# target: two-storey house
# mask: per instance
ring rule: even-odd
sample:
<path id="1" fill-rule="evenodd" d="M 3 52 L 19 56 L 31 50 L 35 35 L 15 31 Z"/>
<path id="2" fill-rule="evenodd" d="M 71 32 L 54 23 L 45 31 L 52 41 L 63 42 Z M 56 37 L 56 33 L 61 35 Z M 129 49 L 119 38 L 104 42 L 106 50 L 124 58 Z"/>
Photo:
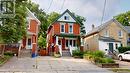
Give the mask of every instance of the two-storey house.
<path id="1" fill-rule="evenodd" d="M 93 26 L 92 31 L 88 32 L 88 33 L 84 39 L 85 42 L 83 43 L 85 43 L 84 48 L 87 50 L 101 50 L 105 52 L 107 55 L 107 53 L 117 51 L 117 48 L 121 46 L 127 46 L 127 39 L 128 33 L 124 26 L 121 25 L 123 24 L 120 24 L 117 20 L 113 19 L 112 19 L 107 22 L 95 28 L 93 24 Z"/>
<path id="2" fill-rule="evenodd" d="M 78 21 L 74 15 L 67 9 L 67 10 L 60 15 L 49 27 L 47 33 L 47 49 L 49 53 L 50 54 L 54 53 L 56 51 L 56 47 L 57 47 L 59 52 L 61 56 L 65 54 L 62 53 L 66 52 L 70 53 L 71 56 L 72 54 L 72 50 L 76 50 L 74 49 L 80 48 L 80 25 Z"/>
<path id="3" fill-rule="evenodd" d="M 40 22 L 28 8 L 27 9 L 27 31 L 26 29 L 27 34 L 26 37 L 23 37 L 22 42 L 23 49 L 30 50 L 31 54 L 30 57 L 32 54 L 32 57 L 35 57 L 36 56 L 37 48 L 37 44 L 38 46 L 37 41 L 38 35 Z"/>

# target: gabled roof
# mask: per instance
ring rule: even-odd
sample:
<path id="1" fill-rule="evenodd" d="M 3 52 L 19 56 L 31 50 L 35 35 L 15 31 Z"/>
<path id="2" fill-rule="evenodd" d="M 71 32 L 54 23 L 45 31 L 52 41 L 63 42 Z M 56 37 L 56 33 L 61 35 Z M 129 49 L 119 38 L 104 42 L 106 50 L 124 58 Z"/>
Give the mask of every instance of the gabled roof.
<path id="1" fill-rule="evenodd" d="M 66 13 L 67 13 L 77 22 L 79 22 L 73 14 L 67 9 L 67 10 L 62 13 L 55 21 L 56 21 L 60 18 Z"/>
<path id="2" fill-rule="evenodd" d="M 26 8 L 27 10 L 27 15 L 28 15 L 30 19 L 35 19 L 38 23 L 39 26 L 41 23 L 34 15 L 28 8 Z"/>
<path id="3" fill-rule="evenodd" d="M 74 15 L 75 14 L 72 14 L 68 9 L 65 11 L 59 16 L 57 18 L 48 28 L 49 29 L 52 24 L 56 22 L 57 22 L 58 19 L 62 17 L 65 13 L 67 13 L 79 24 L 81 24 L 78 20 Z"/>
<path id="4" fill-rule="evenodd" d="M 121 28 L 127 32 L 127 31 L 124 26 L 115 19 L 112 19 L 107 22 L 93 29 L 89 32 L 88 32 L 86 36 L 90 36 L 91 35 L 99 32 L 104 29 L 106 28 L 104 27 L 107 27 L 109 25 L 113 22 L 120 26 Z"/>
<path id="5" fill-rule="evenodd" d="M 129 35 L 130 33 L 130 26 L 124 26 L 128 33 Z"/>

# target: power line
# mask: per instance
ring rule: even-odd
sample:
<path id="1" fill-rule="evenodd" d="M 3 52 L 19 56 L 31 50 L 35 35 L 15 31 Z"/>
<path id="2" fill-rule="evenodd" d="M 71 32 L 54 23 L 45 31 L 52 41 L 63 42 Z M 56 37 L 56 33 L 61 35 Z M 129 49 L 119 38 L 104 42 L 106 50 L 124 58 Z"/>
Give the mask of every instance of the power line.
<path id="1" fill-rule="evenodd" d="M 66 0 L 63 0 L 63 2 L 61 6 L 60 11 L 62 11 L 65 1 Z"/>
<path id="2" fill-rule="evenodd" d="M 103 13 L 102 11 L 101 23 L 102 24 L 104 17 L 106 5 L 106 0 L 104 2 Z"/>
<path id="3" fill-rule="evenodd" d="M 48 13 L 50 9 L 53 2 L 53 0 L 51 0 L 50 4 L 47 10 Z"/>

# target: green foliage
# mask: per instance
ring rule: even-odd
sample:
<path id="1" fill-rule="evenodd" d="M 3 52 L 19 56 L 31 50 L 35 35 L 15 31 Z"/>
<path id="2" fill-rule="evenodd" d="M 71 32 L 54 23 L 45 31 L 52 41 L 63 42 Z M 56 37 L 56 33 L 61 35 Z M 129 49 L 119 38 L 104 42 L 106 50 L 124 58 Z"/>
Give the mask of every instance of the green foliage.
<path id="1" fill-rule="evenodd" d="M 130 47 L 119 47 L 118 49 L 119 53 L 123 53 L 127 51 L 130 51 Z"/>
<path id="2" fill-rule="evenodd" d="M 104 56 L 104 52 L 98 50 L 93 53 L 94 56 L 103 58 Z"/>
<path id="3" fill-rule="evenodd" d="M 73 50 L 72 53 L 74 57 L 76 57 L 83 58 L 83 54 L 85 53 L 81 52 L 78 48 L 77 50 Z"/>
<path id="4" fill-rule="evenodd" d="M 122 13 L 116 16 L 113 17 L 118 20 L 122 25 L 126 26 L 130 26 L 129 21 L 130 23 L 130 11 L 124 13 Z"/>
<path id="5" fill-rule="evenodd" d="M 4 55 L 7 56 L 13 56 L 15 54 L 11 52 L 5 52 Z"/>
<path id="6" fill-rule="evenodd" d="M 75 13 L 71 13 L 77 18 L 78 23 L 80 23 L 80 34 L 82 35 L 86 34 L 85 26 L 84 26 L 83 22 L 87 21 L 86 20 L 83 16 L 76 15 Z"/>
<path id="7" fill-rule="evenodd" d="M 6 19 L 3 20 L 3 24 L 4 25 L 0 26 L 0 30 L 1 36 L 0 36 L 2 39 L 3 43 L 16 43 L 20 40 L 22 40 L 20 39 L 24 36 L 23 35 L 27 34 L 25 33 L 26 29 L 26 9 L 25 0 L 19 0 L 21 1 L 17 0 L 16 1 L 15 5 L 16 3 L 15 8 L 15 17 L 14 18 Z"/>
<path id="8" fill-rule="evenodd" d="M 104 52 L 100 51 L 89 51 L 85 53 L 84 56 L 85 59 L 93 61 L 95 63 L 115 63 L 115 61 L 113 59 L 109 58 L 105 58 L 104 56 Z"/>
<path id="9" fill-rule="evenodd" d="M 48 20 L 48 24 L 52 24 L 60 14 L 57 13 L 57 12 L 53 12 L 49 14 L 48 17 L 47 22 Z"/>
<path id="10" fill-rule="evenodd" d="M 41 36 L 43 35 L 40 35 L 38 39 L 38 44 L 40 48 L 45 48 L 46 44 L 46 39 Z"/>

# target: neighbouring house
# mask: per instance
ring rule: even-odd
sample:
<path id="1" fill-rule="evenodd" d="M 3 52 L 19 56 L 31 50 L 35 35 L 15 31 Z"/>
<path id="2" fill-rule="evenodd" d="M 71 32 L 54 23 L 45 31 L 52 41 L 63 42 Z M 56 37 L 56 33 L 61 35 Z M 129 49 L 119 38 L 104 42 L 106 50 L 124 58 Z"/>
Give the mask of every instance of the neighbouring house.
<path id="1" fill-rule="evenodd" d="M 101 50 L 105 52 L 107 55 L 109 52 L 114 53 L 112 52 L 117 51 L 117 48 L 121 46 L 127 46 L 128 33 L 124 26 L 117 21 L 118 20 L 112 19 L 107 22 L 95 28 L 93 24 L 92 27 L 92 31 L 88 32 L 89 33 L 85 36 L 84 41 L 85 41 L 84 44 L 85 44 L 84 46 L 85 50 Z"/>
<path id="2" fill-rule="evenodd" d="M 28 8 L 27 9 L 27 31 L 26 29 L 27 34 L 28 35 L 24 36 L 21 42 L 22 42 L 22 46 L 24 50 L 30 50 L 31 54 L 30 57 L 32 54 L 32 57 L 35 57 L 37 52 L 37 47 L 38 43 L 37 45 L 38 34 L 40 25 L 40 22 Z"/>
<path id="3" fill-rule="evenodd" d="M 127 46 L 130 46 L 130 26 L 125 26 L 125 30 L 126 29 L 128 33 L 127 42 Z"/>
<path id="4" fill-rule="evenodd" d="M 49 55 L 51 55 L 55 52 L 58 51 L 62 57 L 63 56 L 70 54 L 71 55 L 72 55 L 72 51 L 78 48 L 80 48 L 81 44 L 82 45 L 80 41 L 82 41 L 80 34 L 80 24 L 74 15 L 67 9 L 67 10 L 60 15 L 49 27 L 47 33 L 47 49 L 49 53 Z"/>

